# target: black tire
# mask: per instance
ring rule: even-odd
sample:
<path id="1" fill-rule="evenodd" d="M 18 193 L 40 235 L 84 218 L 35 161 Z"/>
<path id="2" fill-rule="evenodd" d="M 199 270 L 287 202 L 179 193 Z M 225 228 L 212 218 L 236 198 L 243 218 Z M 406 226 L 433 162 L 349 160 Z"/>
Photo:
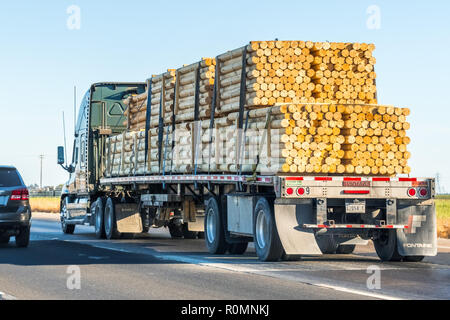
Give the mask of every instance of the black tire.
<path id="1" fill-rule="evenodd" d="M 0 236 L 0 244 L 4 244 L 4 245 L 8 244 L 10 240 L 10 236 Z"/>
<path id="2" fill-rule="evenodd" d="M 356 247 L 356 245 L 339 245 L 336 251 L 337 254 L 352 254 L 354 251 Z"/>
<path id="3" fill-rule="evenodd" d="M 248 247 L 248 242 L 244 242 L 242 243 L 235 243 L 229 244 L 229 246 L 228 250 L 230 254 L 235 255 L 241 255 L 245 253 Z"/>
<path id="4" fill-rule="evenodd" d="M 61 203 L 61 210 L 60 214 L 61 218 L 61 225 L 62 231 L 65 235 L 66 234 L 72 235 L 74 233 L 75 229 L 75 225 L 73 224 L 68 224 L 66 220 L 67 216 L 67 197 L 63 199 Z"/>
<path id="5" fill-rule="evenodd" d="M 261 261 L 280 261 L 284 251 L 280 240 L 275 221 L 273 210 L 273 205 L 269 204 L 266 198 L 260 198 L 255 206 L 254 217 L 254 227 L 253 231 L 254 237 L 254 242 L 257 255 Z"/>
<path id="6" fill-rule="evenodd" d="M 424 261 L 422 260 L 426 257 L 424 256 L 405 256 L 403 259 L 403 261 L 408 262 L 419 262 Z"/>
<path id="7" fill-rule="evenodd" d="M 182 227 L 181 225 L 177 225 L 175 224 L 171 221 L 168 226 L 169 231 L 172 239 L 179 239 L 183 238 L 183 232 Z"/>
<path id="8" fill-rule="evenodd" d="M 115 212 L 115 200 L 109 197 L 108 196 L 106 203 L 104 213 L 104 219 L 105 233 L 106 237 L 108 240 L 119 239 L 121 236 L 117 229 L 116 217 Z"/>
<path id="9" fill-rule="evenodd" d="M 94 216 L 95 222 L 95 234 L 97 239 L 105 239 L 106 235 L 104 225 L 104 211 L 105 203 L 104 198 L 100 197 L 94 202 L 93 208 L 95 212 L 95 218 Z"/>
<path id="10" fill-rule="evenodd" d="M 219 206 L 218 200 L 212 196 L 208 202 L 206 207 L 205 214 L 204 226 L 205 230 L 205 240 L 209 253 L 214 254 L 225 254 L 228 248 L 228 245 L 226 241 L 224 227 L 222 221 L 222 212 Z"/>
<path id="11" fill-rule="evenodd" d="M 388 261 L 400 261 L 404 258 L 398 253 L 396 230 L 389 230 L 380 234 L 378 239 L 374 240 L 374 244 L 376 252 L 381 261 L 387 262 Z"/>
<path id="12" fill-rule="evenodd" d="M 332 236 L 327 236 L 321 235 L 323 236 L 316 236 L 316 241 L 323 255 L 324 254 L 336 254 L 339 245 L 334 239 Z"/>
<path id="13" fill-rule="evenodd" d="M 189 231 L 187 222 L 186 223 L 182 225 L 182 232 L 185 239 L 197 239 L 198 233 L 199 232 Z"/>
<path id="14" fill-rule="evenodd" d="M 20 229 L 19 234 L 15 236 L 16 246 L 20 248 L 24 248 L 28 247 L 30 238 L 30 227 L 25 227 Z"/>

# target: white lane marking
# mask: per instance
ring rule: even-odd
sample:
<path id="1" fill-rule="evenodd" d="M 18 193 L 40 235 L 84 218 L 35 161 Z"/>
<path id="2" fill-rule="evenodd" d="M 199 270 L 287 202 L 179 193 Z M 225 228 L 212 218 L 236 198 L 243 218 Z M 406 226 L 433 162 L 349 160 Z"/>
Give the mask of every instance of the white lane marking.
<path id="1" fill-rule="evenodd" d="M 169 254 L 152 254 L 151 255 L 158 259 L 170 261 L 174 261 L 219 269 L 236 272 L 269 276 L 275 278 L 284 278 L 273 274 L 274 272 L 285 271 L 282 269 L 266 269 L 258 270 L 254 268 L 248 268 L 230 264 L 205 262 L 205 260 L 200 258 L 181 256 L 177 256 Z M 375 293 L 368 291 L 348 288 L 341 286 L 325 284 L 316 280 L 296 277 L 295 279 L 289 278 L 297 282 L 342 292 L 385 300 L 402 300 L 402 298 L 388 295 Z M 96 244 L 90 244 L 92 247 L 125 253 L 136 254 L 131 250 L 117 248 Z M 63 240 L 69 242 L 77 242 L 70 240 Z"/>
<path id="2" fill-rule="evenodd" d="M 373 293 L 368 291 L 364 291 L 352 289 L 347 288 L 339 286 L 335 286 L 319 283 L 311 283 L 311 285 L 330 289 L 334 290 L 348 293 L 352 294 L 361 295 L 383 300 L 403 300 L 402 298 L 381 294 Z"/>
<path id="3" fill-rule="evenodd" d="M 2 292 L 0 292 L 0 300 L 17 300 L 17 298 L 11 295 L 6 294 Z"/>

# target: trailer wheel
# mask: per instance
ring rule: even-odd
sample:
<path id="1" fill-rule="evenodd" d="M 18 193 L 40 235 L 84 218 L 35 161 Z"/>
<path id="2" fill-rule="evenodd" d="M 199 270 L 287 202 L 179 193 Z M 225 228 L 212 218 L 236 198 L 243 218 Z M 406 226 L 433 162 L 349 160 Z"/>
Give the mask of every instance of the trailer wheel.
<path id="1" fill-rule="evenodd" d="M 117 227 L 115 212 L 115 203 L 113 199 L 109 197 L 108 198 L 106 202 L 104 213 L 104 223 L 106 238 L 109 240 L 116 239 L 120 238 L 121 234 L 118 232 Z"/>
<path id="2" fill-rule="evenodd" d="M 228 248 L 228 245 L 225 238 L 225 233 L 222 221 L 222 213 L 219 207 L 217 199 L 213 197 L 211 197 L 208 202 L 205 212 L 204 229 L 205 227 L 205 240 L 208 250 L 212 254 L 225 254 Z"/>
<path id="3" fill-rule="evenodd" d="M 241 255 L 245 253 L 248 247 L 248 242 L 243 242 L 241 243 L 235 243 L 229 244 L 229 246 L 228 250 L 230 254 L 235 255 Z"/>
<path id="4" fill-rule="evenodd" d="M 374 244 L 376 252 L 381 261 L 401 261 L 404 257 L 399 254 L 397 246 L 397 239 L 396 230 L 390 230 L 380 233 L 378 238 L 374 240 Z"/>
<path id="5" fill-rule="evenodd" d="M 337 254 L 352 254 L 354 251 L 356 247 L 356 245 L 339 245 L 336 251 Z"/>
<path id="6" fill-rule="evenodd" d="M 95 213 L 95 230 L 96 238 L 99 239 L 105 239 L 106 237 L 105 229 L 104 208 L 104 199 L 100 196 L 95 202 L 93 205 L 93 210 Z"/>
<path id="7" fill-rule="evenodd" d="M 66 197 L 62 200 L 61 205 L 61 213 L 60 211 L 61 226 L 63 233 L 66 234 L 72 235 L 74 233 L 75 229 L 75 225 L 73 224 L 67 224 L 66 219 L 68 215 L 67 206 L 67 197 Z"/>
<path id="8" fill-rule="evenodd" d="M 321 236 L 316 236 L 316 241 L 320 249 L 323 254 L 336 254 L 339 246 L 332 236 L 327 236 L 323 235 Z"/>
<path id="9" fill-rule="evenodd" d="M 256 252 L 260 260 L 265 261 L 278 261 L 281 259 L 283 252 L 283 247 L 281 243 L 274 218 L 273 207 L 269 203 L 266 198 L 260 198 L 255 206 L 254 217 L 254 240 Z"/>
<path id="10" fill-rule="evenodd" d="M 193 231 L 189 231 L 187 222 L 186 223 L 182 225 L 182 233 L 185 239 L 197 239 L 198 232 Z"/>

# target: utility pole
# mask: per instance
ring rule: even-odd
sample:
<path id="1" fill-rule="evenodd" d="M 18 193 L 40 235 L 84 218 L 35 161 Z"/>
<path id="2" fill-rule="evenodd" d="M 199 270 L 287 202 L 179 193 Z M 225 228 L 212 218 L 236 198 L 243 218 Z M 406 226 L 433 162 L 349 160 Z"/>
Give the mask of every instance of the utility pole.
<path id="1" fill-rule="evenodd" d="M 41 155 L 39 156 L 40 160 L 40 186 L 41 190 L 43 186 L 42 184 L 43 170 L 43 163 L 44 155 Z"/>

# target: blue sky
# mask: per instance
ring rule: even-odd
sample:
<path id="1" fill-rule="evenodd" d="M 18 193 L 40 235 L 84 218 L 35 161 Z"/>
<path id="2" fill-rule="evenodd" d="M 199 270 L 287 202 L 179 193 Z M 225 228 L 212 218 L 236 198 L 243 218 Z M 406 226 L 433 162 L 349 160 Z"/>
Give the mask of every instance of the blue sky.
<path id="1" fill-rule="evenodd" d="M 450 47 L 450 1 L 351 1 L 264 1 L 137 1 L 21 1 L 0 2 L 0 164 L 15 164 L 22 173 L 27 184 L 39 182 L 39 154 L 44 154 L 44 185 L 63 184 L 68 175 L 56 165 L 56 147 L 63 144 L 62 111 L 65 111 L 68 137 L 68 150 L 72 145 L 73 115 L 73 85 L 78 86 L 78 102 L 93 81 L 143 81 L 151 75 L 197 61 L 202 57 L 213 56 L 244 45 L 251 40 L 289 39 L 324 41 L 372 42 L 378 47 L 375 53 L 379 103 L 412 108 L 412 114 L 409 120 L 413 126 L 408 135 L 413 139 L 409 148 L 413 155 L 410 164 L 415 176 L 435 176 L 439 171 L 443 187 L 450 193 L 450 124 L 450 103 L 448 98 L 450 69 L 449 55 Z M 81 10 L 81 29 L 69 30 L 67 8 L 76 4 Z M 380 9 L 381 29 L 369 29 L 366 23 L 368 19 L 367 8 L 374 4 Z"/>

